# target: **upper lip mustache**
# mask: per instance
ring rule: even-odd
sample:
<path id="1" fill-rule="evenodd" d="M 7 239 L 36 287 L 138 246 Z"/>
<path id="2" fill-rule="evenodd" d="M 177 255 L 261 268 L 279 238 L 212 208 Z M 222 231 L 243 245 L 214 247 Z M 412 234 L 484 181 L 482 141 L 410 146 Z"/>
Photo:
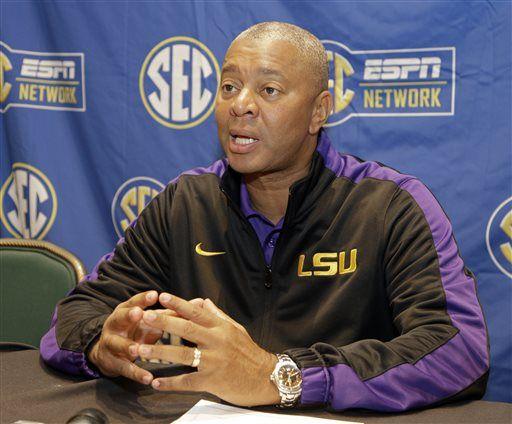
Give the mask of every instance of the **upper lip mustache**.
<path id="1" fill-rule="evenodd" d="M 237 137 L 250 138 L 259 140 L 259 138 L 250 131 L 248 131 L 240 129 L 241 130 L 235 129 L 233 129 L 229 131 L 230 136 Z"/>

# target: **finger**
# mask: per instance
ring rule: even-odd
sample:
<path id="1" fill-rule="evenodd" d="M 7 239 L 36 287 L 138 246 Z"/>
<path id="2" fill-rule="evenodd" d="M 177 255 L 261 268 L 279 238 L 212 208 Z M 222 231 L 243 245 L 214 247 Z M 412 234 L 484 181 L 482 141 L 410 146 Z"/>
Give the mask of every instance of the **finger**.
<path id="1" fill-rule="evenodd" d="M 179 315 L 174 311 L 173 311 L 166 309 L 157 309 L 152 311 L 164 315 L 177 317 Z M 145 331 L 148 330 L 155 331 L 154 327 L 152 327 L 148 326 L 143 320 L 142 321 L 138 323 L 138 329 Z M 141 317 L 142 318 L 143 314 L 142 312 Z"/>
<path id="2" fill-rule="evenodd" d="M 189 301 L 190 303 L 195 305 L 196 303 L 199 306 L 203 307 L 204 299 L 202 298 L 195 298 Z"/>
<path id="3" fill-rule="evenodd" d="M 129 327 L 134 323 L 138 322 L 142 317 L 143 311 L 139 306 L 133 307 L 118 307 L 113 311 L 105 325 L 108 328 L 120 330 L 124 330 Z"/>
<path id="4" fill-rule="evenodd" d="M 246 329 L 240 324 L 233 319 L 223 311 L 219 308 L 208 298 L 204 300 L 203 307 L 203 308 L 209 311 L 213 314 L 214 314 L 220 318 L 226 320 L 245 332 L 246 332 Z"/>
<path id="5" fill-rule="evenodd" d="M 138 343 L 143 344 L 153 344 L 163 337 L 163 331 L 149 326 L 142 320 L 138 324 L 133 336 L 133 340 Z M 177 312 L 166 309 L 156 309 L 155 312 L 162 313 L 166 315 L 173 316 L 177 316 Z"/>
<path id="6" fill-rule="evenodd" d="M 176 296 L 172 296 L 167 293 L 162 293 L 159 298 L 161 304 L 166 307 L 177 312 L 181 317 L 206 327 L 212 327 L 218 324 L 219 317 L 206 310 L 196 302 L 192 303 Z"/>
<path id="7" fill-rule="evenodd" d="M 141 368 L 137 366 L 133 363 L 125 359 L 115 358 L 113 360 L 113 367 L 117 374 L 146 385 L 150 384 L 153 380 L 153 375 L 148 371 Z"/>
<path id="8" fill-rule="evenodd" d="M 156 303 L 158 299 L 158 295 L 156 291 L 149 291 L 138 294 L 132 297 L 126 301 L 119 304 L 115 309 L 109 318 L 106 324 L 107 328 L 110 328 L 123 331 L 142 318 L 142 313 L 143 309 Z"/>
<path id="9" fill-rule="evenodd" d="M 169 309 L 154 309 L 155 312 L 160 313 L 171 316 L 178 316 L 177 312 Z"/>
<path id="10" fill-rule="evenodd" d="M 165 361 L 191 366 L 194 360 L 195 348 L 167 345 L 140 345 L 138 351 L 139 357 L 146 359 L 159 359 Z M 202 351 L 201 354 L 202 356 L 201 361 L 204 359 Z"/>
<path id="11" fill-rule="evenodd" d="M 153 344 L 157 342 L 163 335 L 163 330 L 157 329 L 150 327 L 145 324 L 140 324 L 133 336 L 133 340 L 137 343 L 142 344 Z"/>
<path id="12" fill-rule="evenodd" d="M 164 314 L 159 314 L 152 311 L 145 311 L 143 317 L 144 322 L 149 326 L 163 330 L 197 344 L 204 344 L 211 340 L 211 335 L 209 335 L 207 329 L 191 321 L 178 317 L 169 316 Z"/>
<path id="13" fill-rule="evenodd" d="M 154 379 L 152 383 L 152 387 L 157 390 L 162 391 L 195 391 L 193 392 L 202 391 L 206 391 L 205 386 L 204 380 L 204 376 L 199 372 L 194 372 L 187 374 L 183 374 L 179 376 L 163 378 Z"/>
<path id="14" fill-rule="evenodd" d="M 138 306 L 143 309 L 147 308 L 149 306 L 153 305 L 157 302 L 158 298 L 158 293 L 152 289 L 151 291 L 143 292 L 135 295 L 126 301 L 118 305 L 118 307 L 131 307 Z"/>
<path id="15" fill-rule="evenodd" d="M 131 340 L 121 336 L 111 333 L 104 337 L 104 346 L 109 353 L 115 356 L 122 356 L 133 359 L 137 358 L 138 352 L 138 345 Z"/>

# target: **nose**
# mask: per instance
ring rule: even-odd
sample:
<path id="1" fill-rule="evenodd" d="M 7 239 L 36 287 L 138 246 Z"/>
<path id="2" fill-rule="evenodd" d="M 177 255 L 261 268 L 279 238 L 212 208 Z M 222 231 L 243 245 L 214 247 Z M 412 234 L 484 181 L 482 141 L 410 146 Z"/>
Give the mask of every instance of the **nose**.
<path id="1" fill-rule="evenodd" d="M 259 111 L 257 103 L 256 103 L 254 94 L 249 88 L 245 87 L 236 95 L 232 98 L 231 111 L 232 115 L 238 117 L 249 116 L 256 117 Z"/>

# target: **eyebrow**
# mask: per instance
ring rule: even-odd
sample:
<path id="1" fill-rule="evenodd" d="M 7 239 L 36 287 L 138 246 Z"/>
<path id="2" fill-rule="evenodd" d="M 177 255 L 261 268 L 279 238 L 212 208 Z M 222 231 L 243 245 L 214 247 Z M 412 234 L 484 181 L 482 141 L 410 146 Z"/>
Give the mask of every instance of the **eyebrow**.
<path id="1" fill-rule="evenodd" d="M 266 75 L 276 76 L 283 79 L 287 79 L 283 73 L 277 70 L 267 67 L 261 67 L 257 69 L 258 73 Z M 233 64 L 230 64 L 222 68 L 222 74 L 231 72 L 235 73 L 240 72 L 240 70 L 238 66 Z"/>

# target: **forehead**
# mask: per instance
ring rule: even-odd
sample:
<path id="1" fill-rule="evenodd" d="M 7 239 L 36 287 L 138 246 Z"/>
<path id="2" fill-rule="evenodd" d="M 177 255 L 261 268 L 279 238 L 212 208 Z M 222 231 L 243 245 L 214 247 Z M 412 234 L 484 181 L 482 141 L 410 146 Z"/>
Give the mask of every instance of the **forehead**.
<path id="1" fill-rule="evenodd" d="M 231 45 L 226 54 L 222 68 L 223 72 L 241 72 L 249 70 L 256 70 L 260 73 L 269 74 L 273 71 L 277 71 L 288 78 L 293 77 L 295 73 L 300 73 L 300 68 L 304 65 L 295 46 L 287 41 L 278 39 L 245 39 L 237 40 Z"/>

